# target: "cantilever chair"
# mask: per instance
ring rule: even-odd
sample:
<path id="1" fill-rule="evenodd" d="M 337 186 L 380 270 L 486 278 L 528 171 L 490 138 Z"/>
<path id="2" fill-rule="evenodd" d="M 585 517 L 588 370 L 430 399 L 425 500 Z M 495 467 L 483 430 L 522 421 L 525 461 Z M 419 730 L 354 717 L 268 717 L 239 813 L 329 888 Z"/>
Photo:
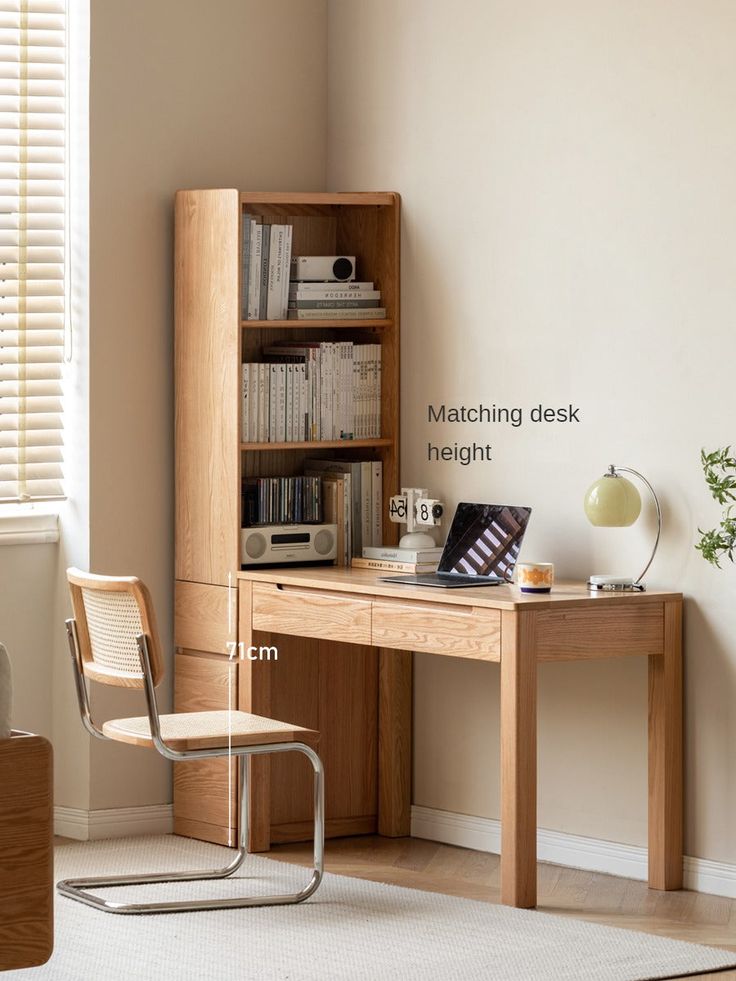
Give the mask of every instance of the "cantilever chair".
<path id="1" fill-rule="evenodd" d="M 238 784 L 239 846 L 233 861 L 221 869 L 182 872 L 78 878 L 60 881 L 56 888 L 65 896 L 109 912 L 135 914 L 204 910 L 299 903 L 315 893 L 323 876 L 324 829 L 324 793 L 323 770 L 319 756 L 304 740 L 316 741 L 318 732 L 239 711 L 212 711 L 159 715 L 155 690 L 164 674 L 153 605 L 147 587 L 136 577 L 105 577 L 70 569 L 66 572 L 70 587 L 74 617 L 66 623 L 77 694 L 82 721 L 89 733 L 98 738 L 154 748 L 167 759 L 179 762 L 232 755 L 238 758 Z M 104 899 L 88 891 L 94 888 L 227 878 L 239 869 L 247 854 L 248 824 L 247 757 L 265 753 L 299 752 L 307 756 L 314 768 L 314 859 L 311 881 L 296 894 L 162 902 L 122 903 Z M 91 718 L 86 680 L 145 691 L 148 717 L 117 719 L 103 723 L 101 731 Z"/>

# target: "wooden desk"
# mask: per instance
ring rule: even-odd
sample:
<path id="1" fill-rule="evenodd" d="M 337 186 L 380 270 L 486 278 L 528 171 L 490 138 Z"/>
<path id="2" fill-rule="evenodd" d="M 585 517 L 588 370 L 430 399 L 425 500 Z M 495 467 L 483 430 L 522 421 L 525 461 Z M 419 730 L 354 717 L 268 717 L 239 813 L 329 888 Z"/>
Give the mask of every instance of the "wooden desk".
<path id="1" fill-rule="evenodd" d="M 533 907 L 536 903 L 536 714 L 537 662 L 647 655 L 649 664 L 649 886 L 669 890 L 682 886 L 682 595 L 664 592 L 591 594 L 581 585 L 559 585 L 551 594 L 527 595 L 512 586 L 450 590 L 405 587 L 379 582 L 374 572 L 334 568 L 245 571 L 238 575 L 239 641 L 246 647 L 259 644 L 259 631 L 379 647 L 378 704 L 378 831 L 384 835 L 410 834 L 411 736 L 411 651 L 501 663 L 501 854 L 502 902 L 516 907 Z M 269 695 L 268 664 L 250 661 L 239 674 L 240 707 L 268 715 Z M 253 762 L 252 847 L 260 849 L 269 847 L 268 774 L 261 759 Z"/>

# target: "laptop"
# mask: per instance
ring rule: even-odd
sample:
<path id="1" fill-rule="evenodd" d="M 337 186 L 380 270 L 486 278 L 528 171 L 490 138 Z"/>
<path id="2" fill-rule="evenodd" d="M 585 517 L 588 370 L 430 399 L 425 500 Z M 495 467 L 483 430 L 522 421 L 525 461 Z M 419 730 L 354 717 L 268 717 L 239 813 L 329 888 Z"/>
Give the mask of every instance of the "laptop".
<path id="1" fill-rule="evenodd" d="M 532 508 L 524 507 L 466 503 L 460 503 L 457 507 L 436 573 L 387 577 L 378 577 L 380 581 L 400 584 L 452 588 L 507 584 L 511 581 Z"/>

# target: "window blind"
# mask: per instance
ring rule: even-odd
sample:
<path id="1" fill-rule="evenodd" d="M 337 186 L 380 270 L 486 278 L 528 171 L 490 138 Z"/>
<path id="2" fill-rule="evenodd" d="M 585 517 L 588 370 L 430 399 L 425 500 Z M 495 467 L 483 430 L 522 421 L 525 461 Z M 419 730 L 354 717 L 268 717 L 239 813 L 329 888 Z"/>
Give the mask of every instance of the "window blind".
<path id="1" fill-rule="evenodd" d="M 62 372 L 64 360 L 65 288 L 66 12 L 66 0 L 0 0 L 0 502 L 55 498 L 63 495 Z"/>

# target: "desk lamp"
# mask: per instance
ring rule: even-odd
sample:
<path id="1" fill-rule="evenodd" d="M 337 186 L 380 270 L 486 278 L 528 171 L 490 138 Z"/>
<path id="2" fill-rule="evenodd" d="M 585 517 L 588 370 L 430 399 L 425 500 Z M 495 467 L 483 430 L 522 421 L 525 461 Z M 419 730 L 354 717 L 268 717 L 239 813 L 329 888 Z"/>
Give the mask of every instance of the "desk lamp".
<path id="1" fill-rule="evenodd" d="M 621 474 L 632 474 L 643 482 L 651 493 L 655 505 L 657 518 L 657 530 L 653 549 L 644 569 L 637 579 L 606 575 L 590 575 L 588 585 L 591 590 L 642 591 L 646 589 L 642 580 L 652 563 L 659 543 L 662 523 L 660 505 L 653 487 L 642 474 L 633 469 L 611 465 L 606 473 L 592 484 L 586 493 L 584 503 L 585 513 L 592 525 L 602 527 L 627 527 L 633 525 L 641 512 L 641 497 L 635 485 Z"/>

